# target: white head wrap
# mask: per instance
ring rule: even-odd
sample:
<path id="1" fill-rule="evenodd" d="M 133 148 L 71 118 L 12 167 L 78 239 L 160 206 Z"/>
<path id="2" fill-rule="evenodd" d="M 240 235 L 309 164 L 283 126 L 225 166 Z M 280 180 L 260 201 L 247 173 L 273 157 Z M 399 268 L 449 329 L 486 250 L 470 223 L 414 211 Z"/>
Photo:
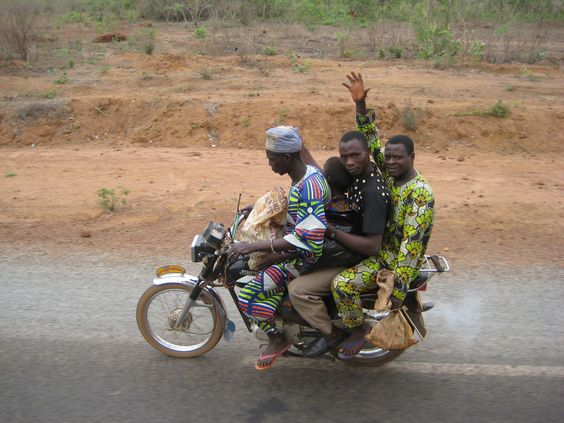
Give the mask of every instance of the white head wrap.
<path id="1" fill-rule="evenodd" d="M 302 147 L 302 141 L 297 128 L 288 126 L 277 126 L 266 131 L 267 138 L 266 139 L 266 149 L 275 153 L 292 153 L 300 151 Z"/>

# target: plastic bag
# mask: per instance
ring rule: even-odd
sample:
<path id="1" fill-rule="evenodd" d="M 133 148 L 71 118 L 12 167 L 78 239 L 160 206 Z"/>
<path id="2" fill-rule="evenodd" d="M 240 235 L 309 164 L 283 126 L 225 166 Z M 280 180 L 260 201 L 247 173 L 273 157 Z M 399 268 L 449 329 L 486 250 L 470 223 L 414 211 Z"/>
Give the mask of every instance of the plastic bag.
<path id="1" fill-rule="evenodd" d="M 237 240 L 251 243 L 263 240 L 268 240 L 280 238 L 284 235 L 286 223 L 287 211 L 287 198 L 284 190 L 280 187 L 276 187 L 258 199 L 255 203 L 253 209 L 245 221 L 239 229 L 236 238 Z M 258 266 L 263 259 L 268 253 L 260 252 L 251 253 L 248 265 L 251 270 L 257 270 Z"/>

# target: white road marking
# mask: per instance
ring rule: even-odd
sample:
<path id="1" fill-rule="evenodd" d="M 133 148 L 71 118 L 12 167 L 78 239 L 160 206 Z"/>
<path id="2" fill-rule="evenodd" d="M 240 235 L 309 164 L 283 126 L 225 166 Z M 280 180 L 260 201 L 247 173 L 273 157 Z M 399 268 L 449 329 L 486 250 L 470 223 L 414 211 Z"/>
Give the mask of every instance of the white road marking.
<path id="1" fill-rule="evenodd" d="M 564 378 L 564 366 L 558 366 L 508 365 L 498 364 L 438 363 L 422 362 L 407 362 L 397 361 L 378 368 L 374 368 L 373 371 L 381 371 L 385 370 L 404 373 L 415 374 L 453 375 L 472 376 L 480 376 L 525 377 Z M 332 363 L 321 359 L 310 360 L 300 359 L 295 359 L 283 357 L 276 365 L 291 368 L 298 368 L 322 370 L 323 369 L 331 369 L 331 371 L 354 371 L 355 369 L 370 370 L 365 367 L 360 368 L 350 367 L 343 363 L 335 362 Z"/>
<path id="2" fill-rule="evenodd" d="M 545 377 L 564 378 L 564 367 L 560 366 L 543 366 L 521 365 L 472 364 L 468 364 L 415 362 L 394 362 L 384 367 L 403 372 L 412 373 L 437 374 L 462 375 L 469 376 L 494 376 L 517 377 Z"/>

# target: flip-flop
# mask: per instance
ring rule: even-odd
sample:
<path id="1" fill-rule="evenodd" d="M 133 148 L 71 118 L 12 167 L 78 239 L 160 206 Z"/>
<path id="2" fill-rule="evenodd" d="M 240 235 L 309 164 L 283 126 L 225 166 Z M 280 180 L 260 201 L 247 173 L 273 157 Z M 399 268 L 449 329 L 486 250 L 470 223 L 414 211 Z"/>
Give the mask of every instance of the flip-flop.
<path id="1" fill-rule="evenodd" d="M 265 370 L 273 366 L 278 359 L 285 353 L 288 351 L 292 344 L 290 343 L 281 350 L 269 355 L 265 355 L 261 353 L 255 365 L 255 367 L 258 371 Z M 267 364 L 259 365 L 259 363 L 267 360 Z"/>
<path id="2" fill-rule="evenodd" d="M 361 350 L 363 345 L 365 341 L 364 336 L 353 340 L 346 340 L 343 344 L 343 348 L 339 349 L 338 355 L 339 359 L 344 360 L 348 360 L 354 357 Z M 344 349 L 356 351 L 354 354 L 350 355 L 344 353 Z"/>

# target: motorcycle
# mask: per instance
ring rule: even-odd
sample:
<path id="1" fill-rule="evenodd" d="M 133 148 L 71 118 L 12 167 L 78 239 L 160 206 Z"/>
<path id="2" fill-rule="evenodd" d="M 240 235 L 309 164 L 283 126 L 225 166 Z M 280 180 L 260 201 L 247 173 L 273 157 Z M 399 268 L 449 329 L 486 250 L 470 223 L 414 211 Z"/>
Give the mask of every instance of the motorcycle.
<path id="1" fill-rule="evenodd" d="M 268 341 L 267 335 L 253 323 L 241 310 L 238 303 L 237 290 L 253 279 L 257 273 L 248 269 L 245 259 L 230 264 L 226 253 L 235 238 L 239 225 L 247 216 L 237 208 L 233 223 L 228 229 L 221 224 L 210 222 L 203 233 L 195 236 L 190 246 L 192 262 L 203 264 L 200 274 L 196 276 L 188 275 L 183 266 L 173 265 L 158 268 L 152 285 L 140 297 L 136 313 L 137 324 L 142 335 L 149 344 L 162 353 L 170 356 L 187 358 L 200 356 L 212 350 L 224 336 L 227 341 L 232 340 L 236 325 L 228 318 L 226 305 L 216 289 L 222 287 L 228 291 L 247 329 L 259 340 Z M 417 293 L 426 290 L 429 281 L 435 274 L 450 271 L 450 266 L 443 256 L 426 256 L 418 278 L 412 282 L 402 308 L 404 314 L 418 339 L 424 339 L 426 331 L 421 314 L 433 308 L 433 303 L 420 303 Z M 293 346 L 285 355 L 303 357 L 302 351 L 319 336 L 319 332 L 310 327 L 294 310 L 293 314 L 286 299 L 275 315 L 275 323 L 278 329 L 283 331 Z M 383 350 L 366 341 L 359 353 L 354 357 L 342 361 L 349 365 L 375 367 L 388 363 L 402 354 L 404 350 Z M 376 298 L 376 291 L 363 293 L 362 300 L 366 323 L 373 326 L 386 317 L 390 311 L 377 312 L 373 309 Z M 340 321 L 335 304 L 329 296 L 325 301 L 334 324 L 344 327 Z M 337 348 L 322 356 L 333 360 L 340 360 Z"/>

